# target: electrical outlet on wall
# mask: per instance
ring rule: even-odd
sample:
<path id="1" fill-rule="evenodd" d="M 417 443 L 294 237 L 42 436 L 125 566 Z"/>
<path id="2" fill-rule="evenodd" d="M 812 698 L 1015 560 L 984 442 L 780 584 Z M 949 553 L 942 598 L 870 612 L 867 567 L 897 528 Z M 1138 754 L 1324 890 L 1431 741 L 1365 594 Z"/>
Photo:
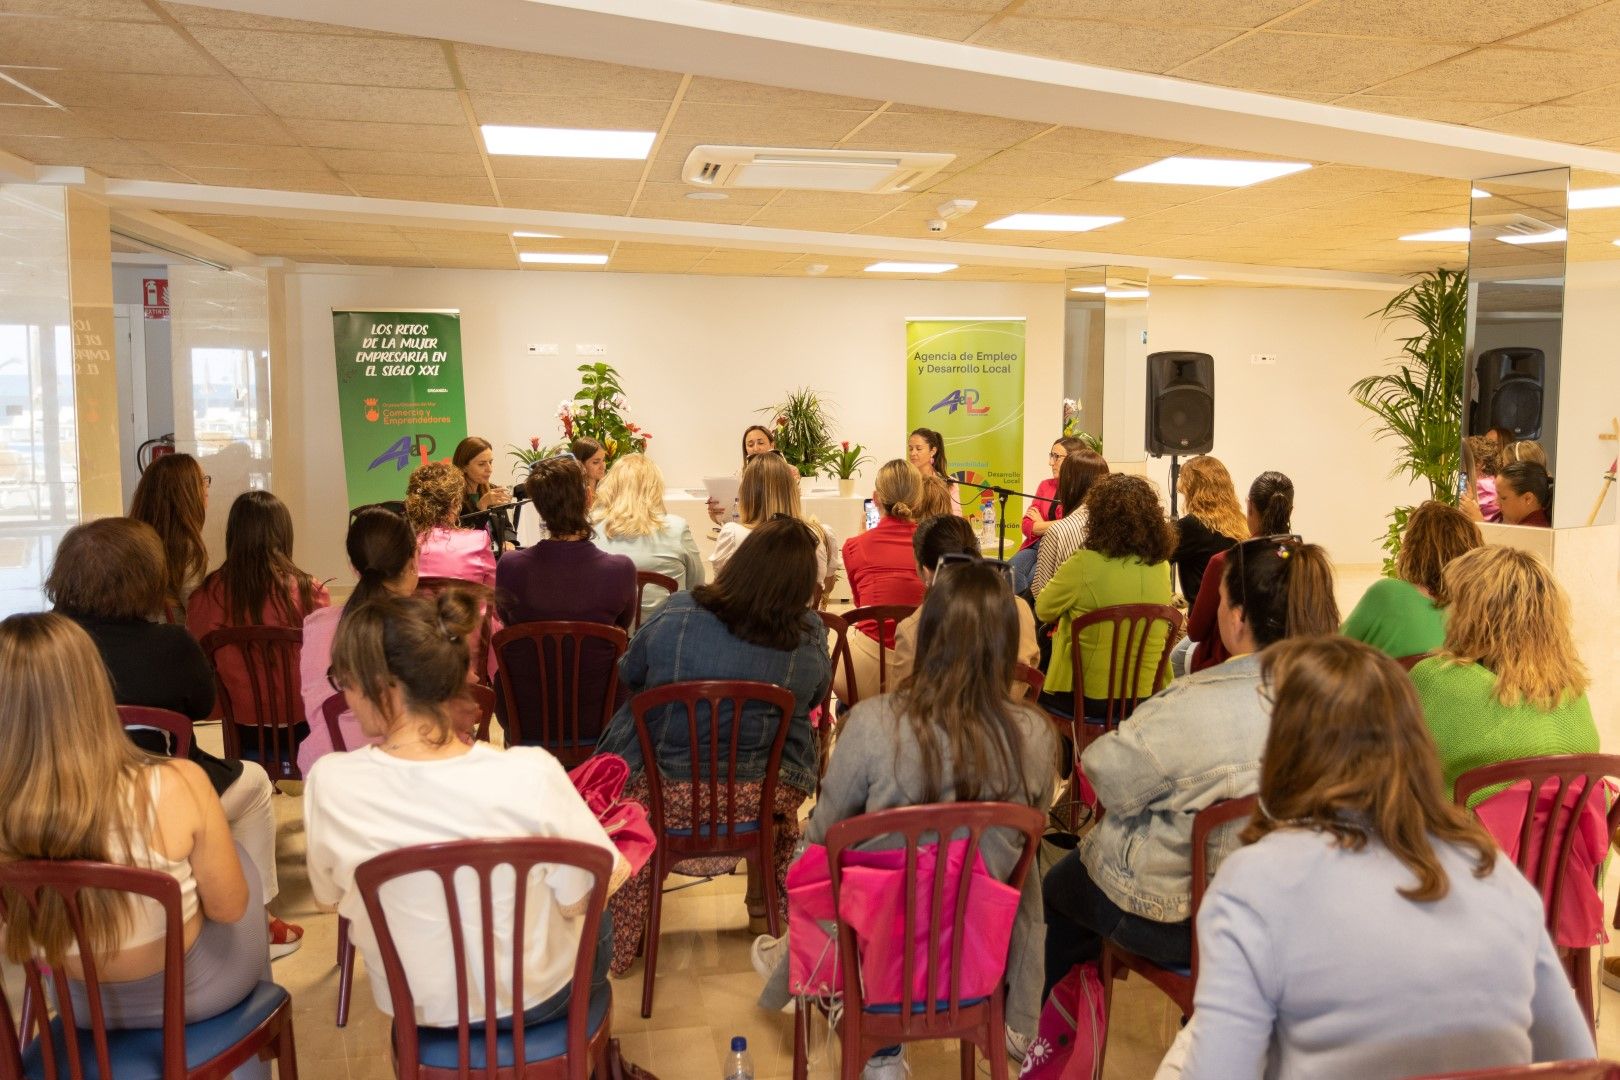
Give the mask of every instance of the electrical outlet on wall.
<path id="1" fill-rule="evenodd" d="M 607 347 L 602 344 L 577 343 L 576 346 L 576 354 L 582 356 L 602 356 L 607 354 Z"/>
<path id="2" fill-rule="evenodd" d="M 557 343 L 532 343 L 526 346 L 527 354 L 533 356 L 555 356 L 559 354 L 559 349 Z"/>
<path id="3" fill-rule="evenodd" d="M 1263 353 L 1251 354 L 1251 364 L 1258 365 L 1275 365 L 1278 360 L 1277 354 Z"/>

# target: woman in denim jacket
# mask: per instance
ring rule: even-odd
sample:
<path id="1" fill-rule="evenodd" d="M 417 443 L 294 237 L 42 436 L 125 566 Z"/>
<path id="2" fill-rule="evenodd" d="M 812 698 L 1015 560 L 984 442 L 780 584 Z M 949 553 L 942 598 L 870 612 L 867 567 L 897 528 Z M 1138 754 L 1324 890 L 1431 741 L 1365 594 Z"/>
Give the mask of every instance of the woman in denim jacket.
<path id="1" fill-rule="evenodd" d="M 1185 967 L 1190 963 L 1192 826 L 1195 813 L 1221 800 L 1245 796 L 1257 791 L 1259 763 L 1269 729 L 1269 706 L 1263 695 L 1257 651 L 1288 636 L 1335 633 L 1339 624 L 1330 564 L 1322 547 L 1303 544 L 1298 536 L 1270 536 L 1235 545 L 1220 583 L 1219 629 L 1232 659 L 1182 679 L 1143 703 L 1116 731 L 1102 736 L 1085 751 L 1080 765 L 1108 813 L 1075 850 L 1057 863 L 1044 878 L 1047 992 L 1076 964 L 1097 958 L 1104 938 L 1165 967 Z M 1216 859 L 1232 849 L 1231 829 L 1223 832 Z"/>
<path id="2" fill-rule="evenodd" d="M 808 714 L 828 693 L 830 670 L 825 628 L 810 606 L 816 590 L 818 536 L 801 521 L 784 516 L 754 528 L 709 585 L 672 595 L 659 612 L 639 629 L 620 665 L 620 678 L 629 695 L 679 681 L 740 679 L 773 683 L 793 693 L 794 705 L 781 760 L 775 797 L 774 868 L 780 886 L 799 838 L 798 808 L 816 787 L 818 751 Z M 777 724 L 775 712 L 760 702 L 744 708 L 738 746 L 738 816 L 756 813 Z M 632 964 L 644 923 L 651 884 L 650 862 L 610 903 L 616 929 L 613 974 L 621 974 Z M 690 778 L 691 755 L 684 709 L 671 705 L 649 715 L 648 722 L 661 776 L 678 781 Z M 633 772 L 625 797 L 646 803 L 649 796 L 642 753 L 629 704 L 619 709 L 598 741 L 597 751 L 622 755 Z M 665 790 L 665 822 L 671 828 L 691 824 L 690 790 L 684 786 Z M 676 865 L 677 872 L 698 876 L 731 872 L 736 858 L 693 859 Z M 751 916 L 764 914 L 763 890 L 751 875 L 748 900 Z M 721 711 L 722 739 L 729 746 L 729 711 Z"/>

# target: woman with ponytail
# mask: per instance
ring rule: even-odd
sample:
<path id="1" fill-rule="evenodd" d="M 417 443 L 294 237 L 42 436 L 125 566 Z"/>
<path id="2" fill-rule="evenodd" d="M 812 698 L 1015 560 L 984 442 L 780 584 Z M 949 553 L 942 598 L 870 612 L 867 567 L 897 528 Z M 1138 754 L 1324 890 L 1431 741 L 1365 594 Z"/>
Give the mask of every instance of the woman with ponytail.
<path id="1" fill-rule="evenodd" d="M 583 841 L 614 854 L 614 888 L 628 875 L 628 867 L 553 755 L 539 747 L 498 748 L 457 738 L 451 711 L 466 682 L 469 659 L 466 639 L 481 620 L 482 600 L 474 593 L 451 588 L 432 597 L 379 596 L 350 610 L 340 624 L 332 649 L 331 677 L 374 745 L 320 759 L 309 772 L 304 795 L 309 877 L 314 899 L 352 920 L 353 940 L 367 963 L 375 1000 L 386 1013 L 391 1003 L 377 940 L 355 882 L 355 868 L 377 855 L 407 847 L 466 839 L 546 837 Z M 536 867 L 526 884 L 525 926 L 497 923 L 494 956 L 510 958 L 518 941 L 525 950 L 523 991 L 514 995 L 509 962 L 497 966 L 499 1017 L 485 1017 L 479 994 L 467 1003 L 474 1023 L 506 1017 L 519 1008 L 530 1026 L 565 1014 L 590 877 L 572 869 Z M 426 874 L 391 884 L 386 895 L 390 926 L 415 999 L 416 1015 L 399 1021 L 450 1028 L 458 1022 L 457 987 L 444 924 L 449 914 L 440 881 Z M 480 935 L 478 886 L 471 878 L 458 884 L 459 907 L 470 935 Z M 603 919 L 592 986 L 605 982 L 612 920 Z M 495 877 L 495 911 L 510 911 L 514 880 Z"/>
<path id="2" fill-rule="evenodd" d="M 359 579 L 345 606 L 320 608 L 304 619 L 300 669 L 301 693 L 310 734 L 299 747 L 298 765 L 306 777 L 316 760 L 335 749 L 323 715 L 324 702 L 335 692 L 327 678 L 334 638 L 343 619 L 366 603 L 389 596 L 411 596 L 418 580 L 416 539 L 404 517 L 381 507 L 369 507 L 357 512 L 349 528 L 346 543 L 347 556 Z M 345 710 L 339 724 L 347 747 L 356 747 L 368 741 L 352 711 Z"/>
<path id="3" fill-rule="evenodd" d="M 1292 536 L 1252 538 L 1230 549 L 1220 581 L 1204 583 L 1219 600 L 1217 622 L 1230 659 L 1211 669 L 1182 678 L 1144 702 L 1114 731 L 1097 738 L 1082 755 L 1081 766 L 1106 814 L 1073 851 L 1047 872 L 1044 885 L 1047 927 L 1045 972 L 1048 991 L 1075 965 L 1098 957 L 1104 937 L 1163 966 L 1185 967 L 1191 959 L 1191 838 L 1194 815 L 1218 801 L 1255 793 L 1270 720 L 1270 704 L 1263 691 L 1259 650 L 1282 639 L 1336 633 L 1340 619 L 1334 596 L 1332 568 L 1323 549 Z M 1231 835 L 1218 844 L 1217 859 L 1233 849 Z"/>
<path id="4" fill-rule="evenodd" d="M 1194 643 L 1187 666 L 1189 672 L 1201 671 L 1223 662 L 1230 657 L 1219 632 L 1218 615 L 1220 608 L 1216 585 L 1224 574 L 1229 552 L 1221 552 L 1210 558 L 1197 591 L 1198 598 L 1189 611 L 1186 638 Z M 1248 534 L 1253 537 L 1277 536 L 1289 533 L 1294 503 L 1294 487 L 1291 480 L 1281 472 L 1267 471 L 1256 477 L 1249 490 L 1247 508 Z"/>
<path id="5" fill-rule="evenodd" d="M 915 570 L 912 542 L 920 518 L 918 509 L 924 483 L 920 472 L 905 460 L 895 459 L 884 464 L 876 477 L 872 499 L 881 516 L 877 526 L 845 541 L 841 552 L 850 583 L 854 606 L 893 605 L 919 605 L 925 589 Z M 872 696 L 888 688 L 877 686 L 881 650 L 894 648 L 894 628 L 891 624 L 880 642 L 875 621 L 862 621 L 848 638 L 856 685 L 862 696 Z M 834 689 L 842 701 L 850 699 L 841 668 L 834 673 Z"/>

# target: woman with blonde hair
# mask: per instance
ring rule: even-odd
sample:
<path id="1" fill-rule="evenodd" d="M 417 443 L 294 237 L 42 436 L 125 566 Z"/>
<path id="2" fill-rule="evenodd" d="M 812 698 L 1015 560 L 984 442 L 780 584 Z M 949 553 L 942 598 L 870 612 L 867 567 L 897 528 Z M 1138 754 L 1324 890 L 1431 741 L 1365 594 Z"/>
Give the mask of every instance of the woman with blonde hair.
<path id="1" fill-rule="evenodd" d="M 663 574 L 676 580 L 682 590 L 689 591 L 706 582 L 705 568 L 686 520 L 665 510 L 663 477 L 656 464 L 643 454 L 630 454 L 620 458 L 598 485 L 591 515 L 597 531 L 596 546 L 605 552 L 629 556 L 637 570 Z M 641 601 L 641 622 L 646 620 L 663 605 L 668 596 L 655 587 L 647 590 Z"/>
<path id="2" fill-rule="evenodd" d="M 1411 512 L 1403 533 L 1394 578 L 1383 578 L 1370 586 L 1340 629 L 1344 635 L 1371 645 L 1397 659 L 1432 652 L 1441 646 L 1445 633 L 1443 569 L 1456 557 L 1483 544 L 1479 527 L 1462 511 L 1430 499 Z"/>
<path id="3" fill-rule="evenodd" d="M 184 622 L 186 605 L 208 571 L 208 555 L 203 536 L 211 481 L 193 456 L 177 453 L 156 458 L 141 476 L 132 499 L 129 516 L 150 525 L 157 533 L 164 549 L 167 575 L 167 593 L 164 615 L 167 622 L 176 623 Z"/>
<path id="4" fill-rule="evenodd" d="M 1260 778 L 1258 810 L 1242 836 L 1251 845 L 1224 860 L 1198 916 L 1199 976 L 1184 1080 L 1274 1077 L 1373 1078 L 1439 1074 L 1593 1056 L 1593 1040 L 1545 927 L 1542 900 L 1469 813 L 1453 805 L 1423 726 L 1419 700 L 1398 666 L 1369 646 L 1334 636 L 1278 643 L 1261 656 L 1263 677 L 1273 704 Z"/>
<path id="5" fill-rule="evenodd" d="M 884 463 L 876 476 L 872 498 L 881 518 L 875 527 L 845 541 L 842 554 L 855 607 L 882 605 L 919 605 L 923 599 L 924 587 L 915 570 L 912 541 L 920 517 L 918 507 L 924 480 L 916 468 L 901 458 Z M 895 648 L 894 627 L 891 623 L 880 639 L 876 621 L 862 620 L 848 637 L 855 687 L 844 686 L 843 669 L 835 671 L 834 689 L 843 701 L 851 700 L 852 689 L 865 697 L 888 690 L 878 685 L 881 651 Z"/>
<path id="6" fill-rule="evenodd" d="M 1507 547 L 1480 547 L 1456 557 L 1441 572 L 1448 616 L 1440 652 L 1412 668 L 1411 677 L 1423 706 L 1424 718 L 1436 743 L 1448 794 L 1459 776 L 1474 768 L 1518 758 L 1599 752 L 1599 739 L 1586 693 L 1590 678 L 1574 647 L 1568 598 L 1548 567 L 1535 554 Z"/>
<path id="7" fill-rule="evenodd" d="M 487 587 L 493 586 L 495 578 L 495 560 L 490 548 L 490 535 L 481 529 L 464 529 L 459 526 L 460 512 L 466 488 L 466 476 L 450 462 L 431 462 L 416 469 L 408 479 L 405 503 L 405 518 L 418 539 L 418 573 L 423 577 L 439 577 L 470 581 Z"/>
<path id="8" fill-rule="evenodd" d="M 1210 558 L 1250 536 L 1246 514 L 1238 499 L 1230 473 L 1219 459 L 1209 455 L 1197 455 L 1181 466 L 1177 488 L 1184 501 L 1184 515 L 1177 520 L 1178 542 L 1171 561 L 1177 568 L 1182 593 L 1190 609 L 1196 602 L 1202 579 Z"/>
<path id="9" fill-rule="evenodd" d="M 720 529 L 711 561 L 717 574 L 747 536 L 754 528 L 778 516 L 787 516 L 804 522 L 817 532 L 822 541 L 817 550 L 817 566 L 820 597 L 824 599 L 836 583 L 842 569 L 836 541 L 831 531 L 813 516 L 803 512 L 797 470 L 778 454 L 766 453 L 751 458 L 743 470 L 738 497 L 739 521 L 725 523 Z"/>
<path id="10" fill-rule="evenodd" d="M 186 1020 L 205 1020 L 233 1008 L 270 974 L 260 876 L 233 841 L 219 798 L 204 771 L 191 761 L 150 756 L 124 737 L 106 669 L 89 634 L 61 614 L 14 614 L 0 626 L 0 784 L 0 862 L 39 860 L 108 862 L 166 873 L 178 882 L 185 953 L 183 994 Z M 163 1022 L 165 992 L 165 915 L 155 901 L 93 891 L 80 896 L 84 931 L 95 955 L 105 1021 L 111 1028 L 156 1028 Z M 76 940 L 60 908 L 43 910 L 37 918 L 21 905 L 12 904 L 3 932 L 5 958 L 16 964 L 34 956 L 69 973 L 76 1016 L 89 1016 Z"/>

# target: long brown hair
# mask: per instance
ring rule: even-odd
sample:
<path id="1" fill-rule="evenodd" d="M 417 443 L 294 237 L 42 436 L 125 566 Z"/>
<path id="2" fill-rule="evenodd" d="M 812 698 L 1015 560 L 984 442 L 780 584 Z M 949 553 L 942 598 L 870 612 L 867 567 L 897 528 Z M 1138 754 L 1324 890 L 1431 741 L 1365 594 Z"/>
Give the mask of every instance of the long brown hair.
<path id="1" fill-rule="evenodd" d="M 1446 797 L 1438 755 L 1425 723 L 1415 688 L 1403 670 L 1379 650 L 1338 635 L 1296 638 L 1273 645 L 1261 655 L 1262 675 L 1273 701 L 1260 778 L 1260 808 L 1242 835 L 1249 843 L 1281 828 L 1307 828 L 1330 833 L 1340 847 L 1359 852 L 1373 834 L 1416 878 L 1416 886 L 1397 890 L 1406 899 L 1426 903 L 1444 898 L 1450 885 L 1434 849 L 1434 839 L 1473 850 L 1476 878 L 1488 875 L 1495 866 L 1495 843 L 1473 816 Z"/>
<path id="2" fill-rule="evenodd" d="M 429 717 L 433 723 L 421 734 L 435 745 L 444 745 L 453 735 L 449 703 L 466 690 L 469 657 L 467 638 L 481 622 L 488 591 L 474 588 L 448 588 L 430 597 L 384 595 L 345 610 L 332 645 L 332 678 L 339 684 L 356 690 L 381 711 L 392 727 L 399 718 L 386 712 L 388 686 L 398 685 L 409 709 Z"/>
<path id="3" fill-rule="evenodd" d="M 227 521 L 225 560 L 205 581 L 204 589 L 219 589 L 222 605 L 231 626 L 260 625 L 266 605 L 270 603 L 286 625 L 298 626 L 314 606 L 314 581 L 310 575 L 296 566 L 291 557 L 294 540 L 292 518 L 285 504 L 269 491 L 249 490 L 234 499 Z"/>
<path id="4" fill-rule="evenodd" d="M 1299 543 L 1296 537 L 1258 537 L 1236 544 L 1228 556 L 1222 581 L 1230 604 L 1243 609 L 1245 622 L 1260 648 L 1286 638 L 1338 632 L 1341 621 L 1334 590 L 1332 564 L 1322 546 Z"/>
<path id="5" fill-rule="evenodd" d="M 785 651 L 797 648 L 805 631 L 805 618 L 818 586 L 816 552 L 820 531 L 796 519 L 780 516 L 753 529 L 719 571 L 714 581 L 691 591 L 697 604 L 716 615 L 732 635 L 750 644 Z"/>
<path id="6" fill-rule="evenodd" d="M 346 554 L 359 579 L 344 608 L 344 619 L 352 611 L 367 602 L 390 594 L 388 586 L 402 575 L 417 555 L 416 538 L 404 518 L 388 509 L 373 506 L 360 509 L 351 521 L 346 537 Z"/>
<path id="7" fill-rule="evenodd" d="M 467 436 L 457 445 L 452 455 L 451 462 L 455 467 L 463 472 L 465 489 L 479 496 L 486 494 L 491 486 L 486 483 L 474 484 L 469 476 L 466 476 L 466 470 L 473 460 L 486 451 L 493 451 L 491 443 L 479 436 Z"/>
<path id="8" fill-rule="evenodd" d="M 162 543 L 150 525 L 128 518 L 102 518 L 69 528 L 59 545 L 45 587 L 46 595 L 57 608 L 71 615 L 120 620 L 150 620 L 162 612 L 169 587 Z"/>
<path id="9" fill-rule="evenodd" d="M 1024 737 L 1018 714 L 1030 708 L 1009 698 L 1007 688 L 1014 681 L 1019 637 L 1018 619 L 1009 580 L 987 563 L 975 562 L 943 564 L 921 607 L 913 673 L 899 687 L 900 707 L 921 756 L 924 778 L 920 801 L 930 804 L 949 794 L 960 800 L 1008 800 L 1032 805 L 1045 778 L 1024 776 Z M 954 792 L 943 791 L 947 752 Z"/>
<path id="10" fill-rule="evenodd" d="M 176 453 L 156 458 L 141 476 L 132 499 L 129 516 L 150 525 L 157 533 L 164 549 L 168 583 L 168 599 L 175 604 L 182 603 L 189 584 L 201 581 L 208 569 L 208 554 L 202 535 L 206 519 L 206 477 L 199 463 L 191 455 Z"/>
<path id="11" fill-rule="evenodd" d="M 1234 483 L 1224 463 L 1211 455 L 1199 455 L 1189 459 L 1181 468 L 1179 484 L 1185 499 L 1185 512 L 1214 532 L 1237 541 L 1249 538 L 1247 518 L 1237 496 Z"/>
<path id="12" fill-rule="evenodd" d="M 412 473 L 408 481 L 405 503 L 405 515 L 414 533 L 420 538 L 436 527 L 459 528 L 459 512 L 466 489 L 466 476 L 451 463 L 439 461 L 420 466 Z"/>
<path id="13" fill-rule="evenodd" d="M 1291 528 L 1291 517 L 1294 506 L 1295 492 L 1293 483 L 1289 477 L 1277 471 L 1267 471 L 1260 474 L 1252 481 L 1248 494 L 1248 499 L 1256 514 L 1259 524 L 1257 536 L 1266 536 L 1289 532 Z"/>
<path id="14" fill-rule="evenodd" d="M 1069 452 L 1060 466 L 1058 480 L 1058 494 L 1063 513 L 1066 517 L 1083 506 L 1086 497 L 1095 482 L 1110 473 L 1108 464 L 1100 453 L 1083 446 Z"/>
<path id="15" fill-rule="evenodd" d="M 1455 557 L 1484 544 L 1479 526 L 1461 511 L 1434 500 L 1428 500 L 1412 511 L 1408 519 L 1396 560 L 1396 573 L 1400 579 L 1427 590 L 1435 603 L 1444 604 L 1447 600 L 1443 584 L 1443 570 Z"/>
<path id="16" fill-rule="evenodd" d="M 127 861 L 135 844 L 136 830 L 146 831 L 152 819 L 151 790 L 141 774 L 155 761 L 126 738 L 119 723 L 111 683 L 95 644 L 84 630 L 63 615 L 16 614 L 0 622 L 0 709 L 0 861 L 51 860 Z M 8 919 L 4 935 L 4 956 L 18 965 L 38 952 L 56 966 L 74 945 L 73 933 L 60 900 L 44 903 L 36 919 L 24 903 L 7 901 Z M 130 922 L 130 906 L 121 894 L 90 891 L 79 896 L 87 939 L 94 954 L 102 957 L 115 951 Z"/>

